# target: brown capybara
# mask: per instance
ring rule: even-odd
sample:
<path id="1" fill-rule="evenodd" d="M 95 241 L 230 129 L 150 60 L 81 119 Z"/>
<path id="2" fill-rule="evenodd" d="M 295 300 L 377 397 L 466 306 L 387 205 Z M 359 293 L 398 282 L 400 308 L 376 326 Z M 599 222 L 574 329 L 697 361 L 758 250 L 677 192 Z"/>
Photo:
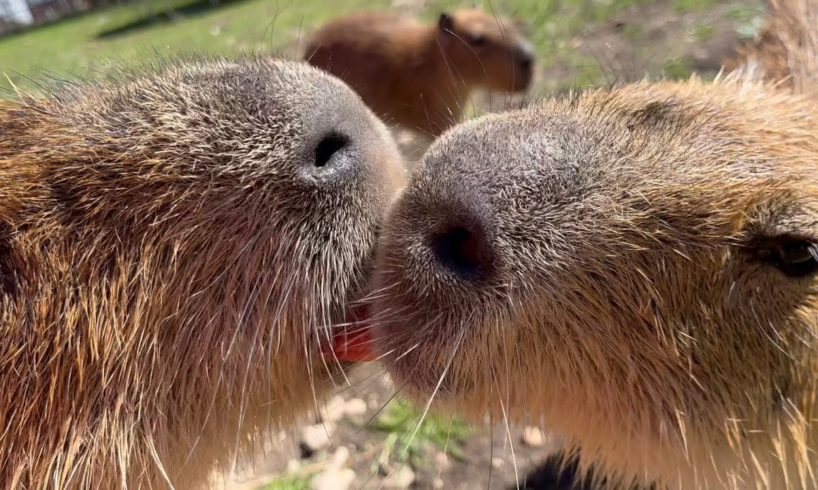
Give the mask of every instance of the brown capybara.
<path id="1" fill-rule="evenodd" d="M 522 110 L 482 118 L 454 128 L 433 144 L 390 214 L 380 239 L 370 319 L 376 350 L 402 391 L 421 401 L 481 419 L 486 413 L 513 421 L 533 421 L 564 435 L 579 454 L 582 468 L 594 467 L 614 485 L 655 484 L 655 488 L 818 489 L 818 351 L 818 105 L 815 91 L 801 90 L 800 70 L 789 69 L 790 87 L 731 75 L 708 84 L 701 81 L 642 83 L 547 101 Z M 793 61 L 814 52 L 818 17 L 812 0 L 783 0 L 774 12 L 810 12 L 780 37 Z"/>
<path id="2" fill-rule="evenodd" d="M 330 336 L 329 325 L 344 322 L 347 301 L 354 299 L 369 273 L 378 225 L 402 174 L 397 150 L 386 129 L 351 90 L 332 77 L 302 64 L 247 60 L 193 60 L 169 62 L 140 74 L 122 75 L 117 81 L 61 86 L 42 98 L 24 96 L 0 105 L 0 488 L 190 488 L 205 485 L 213 469 L 227 466 L 253 442 L 255 433 L 287 422 L 312 406 L 343 365 L 322 359 L 322 340 Z"/>
<path id="3" fill-rule="evenodd" d="M 352 87 L 375 112 L 390 124 L 396 124 L 435 137 L 459 121 L 473 89 L 479 88 L 508 92 L 522 91 L 528 87 L 533 77 L 534 53 L 530 45 L 509 21 L 491 16 L 478 8 L 441 14 L 436 25 L 424 25 L 411 18 L 379 12 L 360 13 L 328 22 L 308 40 L 304 56 L 308 62 L 339 77 Z"/>

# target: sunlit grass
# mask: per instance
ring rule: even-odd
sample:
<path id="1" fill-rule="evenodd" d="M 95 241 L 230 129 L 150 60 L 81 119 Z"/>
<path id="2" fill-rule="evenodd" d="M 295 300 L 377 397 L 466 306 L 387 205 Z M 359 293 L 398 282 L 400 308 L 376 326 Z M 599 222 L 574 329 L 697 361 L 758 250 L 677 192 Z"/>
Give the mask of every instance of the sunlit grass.
<path id="1" fill-rule="evenodd" d="M 311 490 L 311 480 L 308 478 L 296 476 L 286 476 L 268 483 L 258 490 Z"/>
<path id="2" fill-rule="evenodd" d="M 298 41 L 331 17 L 359 10 L 389 8 L 392 0 L 222 0 L 218 7 L 189 8 L 197 0 L 139 0 L 128 4 L 94 12 L 28 32 L 0 39 L 0 87 L 0 91 L 11 87 L 6 77 L 16 86 L 26 89 L 36 86 L 32 80 L 46 75 L 88 78 L 101 77 L 120 67 L 139 64 L 157 57 L 185 53 L 200 53 L 233 56 L 245 52 L 281 54 L 292 58 L 298 54 Z M 540 91 L 548 92 L 573 87 L 582 87 L 607 84 L 611 76 L 596 58 L 575 46 L 594 26 L 603 25 L 629 9 L 666 0 L 493 0 L 476 2 L 487 11 L 524 21 L 542 68 L 565 66 L 570 72 L 570 78 L 542 80 Z M 433 0 L 425 3 L 419 15 L 431 23 L 441 11 L 469 5 L 474 1 Z M 747 35 L 757 28 L 757 12 L 749 8 L 737 9 L 730 16 L 741 35 Z M 715 5 L 735 0 L 675 0 L 676 9 L 686 12 L 709 9 Z M 623 36 L 637 48 L 646 45 L 644 35 L 636 25 L 629 26 Z M 686 74 L 686 70 L 678 70 L 678 53 L 663 53 L 662 65 L 671 67 L 666 74 Z M 142 20 L 142 26 L 106 37 L 100 35 Z M 713 31 L 704 25 L 692 27 L 698 39 L 703 41 Z M 633 57 L 643 56 L 636 48 Z"/>
<path id="3" fill-rule="evenodd" d="M 422 413 L 417 406 L 401 400 L 395 400 L 390 403 L 373 423 L 373 429 L 387 434 L 378 462 L 383 463 L 397 462 L 402 463 L 409 463 L 416 467 L 420 464 L 429 448 L 437 448 L 456 460 L 465 460 L 463 445 L 472 431 L 471 427 L 456 417 L 438 415 L 434 413 L 428 413 L 420 425 Z"/>
<path id="4" fill-rule="evenodd" d="M 175 22 L 161 23 L 102 39 L 98 35 L 177 5 L 191 4 L 190 0 L 144 0 L 122 6 L 101 10 L 28 32 L 0 39 L 0 71 L 6 75 L 0 78 L 0 89 L 9 88 L 7 77 L 18 87 L 26 88 L 34 85 L 27 77 L 38 77 L 48 73 L 59 77 L 72 76 L 85 78 L 103 76 L 118 67 L 138 64 L 157 57 L 185 53 L 201 53 L 234 56 L 241 52 L 271 53 L 293 47 L 305 28 L 321 23 L 331 17 L 363 8 L 373 8 L 386 5 L 387 0 L 347 0 L 332 2 L 321 0 L 268 0 L 222 1 L 223 6 L 177 18 Z"/>

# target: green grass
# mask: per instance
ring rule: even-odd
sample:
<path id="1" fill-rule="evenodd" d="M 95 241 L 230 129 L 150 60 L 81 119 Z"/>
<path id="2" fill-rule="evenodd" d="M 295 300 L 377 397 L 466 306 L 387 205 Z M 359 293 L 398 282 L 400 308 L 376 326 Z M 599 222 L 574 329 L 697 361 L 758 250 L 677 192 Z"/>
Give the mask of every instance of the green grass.
<path id="1" fill-rule="evenodd" d="M 378 460 L 379 463 L 397 462 L 410 464 L 415 467 L 421 465 L 427 450 L 431 447 L 436 447 L 455 459 L 464 460 L 462 446 L 472 429 L 456 417 L 440 416 L 433 413 L 428 413 L 419 428 L 418 424 L 422 414 L 416 406 L 400 400 L 395 400 L 388 405 L 382 414 L 374 422 L 373 429 L 387 434 L 383 450 Z"/>
<path id="2" fill-rule="evenodd" d="M 735 30 L 742 38 L 751 39 L 756 36 L 761 29 L 764 23 L 764 9 L 752 7 L 743 7 L 734 9 L 730 14 L 736 24 Z"/>
<path id="3" fill-rule="evenodd" d="M 89 78 L 104 76 L 114 69 L 180 53 L 206 53 L 233 56 L 243 52 L 276 53 L 291 57 L 297 54 L 297 40 L 330 18 L 357 10 L 387 8 L 393 0 L 221 0 L 223 5 L 213 8 L 190 8 L 198 0 L 137 0 L 130 4 L 94 12 L 28 32 L 0 39 L 0 76 L 0 95 L 13 84 L 27 90 L 35 86 L 32 80 L 47 75 Z M 542 68 L 563 67 L 570 73 L 557 80 L 546 78 L 542 84 L 541 91 L 551 91 L 605 84 L 609 78 L 598 59 L 577 47 L 594 28 L 607 25 L 628 9 L 669 0 L 432 0 L 427 2 L 420 16 L 431 22 L 441 11 L 476 4 L 488 11 L 525 21 Z M 758 28 L 760 16 L 757 8 L 739 6 L 729 15 L 743 37 L 751 34 Z M 736 0 L 670 0 L 669 5 L 679 13 L 706 10 L 717 4 Z M 635 56 L 642 56 L 640 46 L 650 45 L 637 23 L 630 23 L 621 36 L 633 45 Z M 687 71 L 674 60 L 680 53 L 661 54 L 667 75 Z M 690 35 L 703 42 L 713 35 L 712 27 L 702 26 Z M 122 28 L 141 21 L 145 24 L 129 31 Z M 121 29 L 118 35 L 103 34 Z"/>
<path id="4" fill-rule="evenodd" d="M 570 66 L 574 76 L 567 80 L 544 80 L 543 91 L 563 90 L 568 87 L 586 87 L 607 83 L 607 77 L 597 59 L 581 52 L 572 46 L 574 40 L 582 38 L 583 33 L 597 25 L 611 21 L 616 15 L 633 6 L 655 3 L 662 0 L 492 0 L 477 3 L 488 11 L 493 11 L 513 19 L 521 20 L 529 26 L 528 30 L 529 38 L 538 54 L 538 62 L 545 68 L 558 64 Z M 431 1 L 430 13 L 462 5 L 461 1 Z"/>
<path id="5" fill-rule="evenodd" d="M 296 476 L 286 476 L 265 485 L 258 490 L 311 490 L 310 479 Z"/>
<path id="6" fill-rule="evenodd" d="M 682 13 L 692 12 L 696 11 L 700 11 L 711 7 L 717 3 L 716 0 L 677 0 L 675 7 L 677 12 Z"/>
<path id="7" fill-rule="evenodd" d="M 685 79 L 690 77 L 693 72 L 692 68 L 687 60 L 677 58 L 675 59 L 668 60 L 665 65 L 663 71 L 664 76 L 671 79 Z"/>
<path id="8" fill-rule="evenodd" d="M 707 25 L 698 25 L 694 26 L 692 34 L 696 40 L 700 42 L 704 42 L 712 39 L 715 34 L 715 30 L 713 26 Z"/>
<path id="9" fill-rule="evenodd" d="M 197 52 L 230 55 L 248 51 L 272 53 L 293 44 L 305 24 L 319 24 L 333 16 L 365 8 L 374 8 L 386 5 L 388 0 L 347 0 L 331 2 L 324 0 L 259 0 L 229 1 L 223 6 L 180 18 L 176 22 L 164 23 L 106 38 L 97 38 L 104 32 L 172 7 L 190 4 L 190 0 L 144 0 L 131 4 L 95 12 L 21 34 L 0 39 L 0 69 L 6 76 L 0 78 L 0 89 L 9 88 L 7 77 L 16 85 L 27 88 L 33 84 L 25 77 L 36 77 L 46 72 L 59 76 L 100 77 L 114 67 L 136 64 L 163 55 Z"/>

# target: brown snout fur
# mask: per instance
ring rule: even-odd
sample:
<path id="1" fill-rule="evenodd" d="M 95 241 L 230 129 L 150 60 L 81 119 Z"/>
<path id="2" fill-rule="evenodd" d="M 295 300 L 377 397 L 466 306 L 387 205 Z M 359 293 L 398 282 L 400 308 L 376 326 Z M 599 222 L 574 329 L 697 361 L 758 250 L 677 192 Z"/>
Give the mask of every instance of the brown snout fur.
<path id="1" fill-rule="evenodd" d="M 388 219 L 379 249 L 373 316 L 380 351 L 398 386 L 424 403 L 434 397 L 441 408 L 493 419 L 535 423 L 561 434 L 579 451 L 582 467 L 594 464 L 609 481 L 653 485 L 660 489 L 818 489 L 818 410 L 818 108 L 815 95 L 818 13 L 813 0 L 787 0 L 774 4 L 769 30 L 744 58 L 767 72 L 743 68 L 714 82 L 648 82 L 545 101 L 527 109 L 482 118 L 454 128 L 432 145 Z M 775 49 L 766 51 L 764 39 L 777 39 Z"/>
<path id="2" fill-rule="evenodd" d="M 319 71 L 297 63 L 246 61 L 195 60 L 172 62 L 110 82 L 56 87 L 44 98 L 21 95 L 17 100 L 0 102 L 0 426 L 0 488 L 192 488 L 204 485 L 214 468 L 228 468 L 261 431 L 292 420 L 314 404 L 342 366 L 320 360 L 319 344 L 329 337 L 331 324 L 343 321 L 346 301 L 352 300 L 368 275 L 377 227 L 395 189 L 400 157 L 386 130 L 350 89 Z M 317 167 L 316 146 L 327 137 L 338 139 L 337 150 Z"/>

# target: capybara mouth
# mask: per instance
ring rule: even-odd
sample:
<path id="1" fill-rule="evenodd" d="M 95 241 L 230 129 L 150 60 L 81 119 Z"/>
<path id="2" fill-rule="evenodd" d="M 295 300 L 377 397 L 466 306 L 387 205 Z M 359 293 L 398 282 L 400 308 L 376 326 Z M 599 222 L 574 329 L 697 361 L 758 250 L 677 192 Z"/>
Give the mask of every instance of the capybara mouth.
<path id="1" fill-rule="evenodd" d="M 373 338 L 369 323 L 369 306 L 366 302 L 354 303 L 347 308 L 345 322 L 334 328 L 331 337 L 331 345 L 325 347 L 323 354 L 327 358 L 343 362 L 364 362 L 373 361 L 377 358 L 373 344 Z"/>

